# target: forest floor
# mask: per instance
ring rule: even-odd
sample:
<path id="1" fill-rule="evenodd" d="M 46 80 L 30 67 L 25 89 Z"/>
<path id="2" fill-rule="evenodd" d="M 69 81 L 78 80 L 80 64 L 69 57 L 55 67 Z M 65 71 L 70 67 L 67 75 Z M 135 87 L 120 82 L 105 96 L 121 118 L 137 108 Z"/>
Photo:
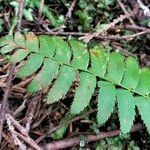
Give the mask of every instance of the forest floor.
<path id="1" fill-rule="evenodd" d="M 150 149 L 150 137 L 139 115 L 136 118 L 135 125 L 130 134 L 124 135 L 120 134 L 119 127 L 118 116 L 116 111 L 112 116 L 103 126 L 99 127 L 95 121 L 97 111 L 96 106 L 97 102 L 96 95 L 93 96 L 88 110 L 62 123 L 61 121 L 69 110 L 71 104 L 70 103 L 73 99 L 74 95 L 72 91 L 68 93 L 66 97 L 61 101 L 52 105 L 48 104 L 43 100 L 44 94 L 42 91 L 33 96 L 29 95 L 26 89 L 27 85 L 32 79 L 30 77 L 24 80 L 16 78 L 11 72 L 17 68 L 14 65 L 14 69 L 11 64 L 4 60 L 8 59 L 0 55 L 0 108 L 1 112 L 0 117 L 0 150 L 33 149 L 38 149 L 50 149 L 70 149 L 101 150 L 105 149 L 112 150 L 134 150 L 139 149 L 146 150 Z M 150 67 L 150 7 L 150 0 L 64 0 L 25 0 L 16 1 L 6 0 L 0 0 L 0 37 L 19 31 L 26 33 L 30 31 L 34 32 L 37 35 L 44 34 L 61 36 L 65 39 L 73 37 L 86 43 L 88 48 L 98 47 L 102 49 L 106 49 L 112 51 L 120 51 L 125 57 L 130 56 L 136 57 L 141 67 Z M 79 82 L 75 82 L 71 89 L 77 88 Z M 103 34 L 102 34 L 98 31 L 103 31 Z M 67 126 L 64 131 L 62 127 L 66 127 Z"/>

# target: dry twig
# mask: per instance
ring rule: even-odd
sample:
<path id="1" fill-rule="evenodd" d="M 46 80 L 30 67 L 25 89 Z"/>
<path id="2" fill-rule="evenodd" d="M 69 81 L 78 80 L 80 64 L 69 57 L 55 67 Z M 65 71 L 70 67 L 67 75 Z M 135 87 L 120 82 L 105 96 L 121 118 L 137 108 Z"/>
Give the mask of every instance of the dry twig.
<path id="1" fill-rule="evenodd" d="M 38 20 L 41 21 L 41 18 L 44 5 L 44 0 L 41 0 L 40 4 L 39 13 Z"/>
<path id="2" fill-rule="evenodd" d="M 54 142 L 47 144 L 42 148 L 45 150 L 54 150 L 67 148 L 73 146 L 79 145 L 81 141 L 79 137 L 74 137 L 76 138 L 71 138 L 67 139 Z M 100 140 L 106 138 L 111 137 L 118 136 L 120 132 L 120 130 L 116 130 L 114 131 L 104 132 L 100 132 L 100 134 L 96 135 L 89 135 L 85 138 L 88 139 L 84 142 L 92 142 Z M 137 124 L 136 126 L 135 124 L 131 131 L 132 132 L 138 131 L 139 130 L 143 128 L 144 127 L 140 124 Z"/>
<path id="3" fill-rule="evenodd" d="M 123 10 L 125 14 L 129 14 L 128 13 L 124 5 L 121 1 L 122 0 L 117 0 L 119 5 L 120 5 L 121 9 Z M 129 19 L 130 23 L 135 25 L 135 22 L 133 21 L 131 17 L 127 18 Z"/>
<path id="4" fill-rule="evenodd" d="M 27 99 L 24 99 L 24 100 L 20 107 L 17 108 L 17 110 L 15 110 L 15 113 L 14 111 L 13 116 L 17 117 L 20 113 L 26 106 Z"/>
<path id="5" fill-rule="evenodd" d="M 145 6 L 141 0 L 137 0 L 137 2 L 140 8 L 142 9 L 145 16 L 150 17 L 150 9 L 146 6 Z"/>
<path id="6" fill-rule="evenodd" d="M 11 120 L 12 124 L 25 136 L 28 136 L 28 133 L 26 129 L 18 123 L 18 121 L 13 118 L 13 116 L 7 113 L 5 116 L 10 119 L 8 120 Z"/>
<path id="7" fill-rule="evenodd" d="M 6 85 L 6 87 L 3 98 L 2 102 L 2 106 L 0 112 L 0 142 L 1 144 L 2 134 L 3 126 L 5 119 L 5 114 L 8 103 L 8 98 L 10 93 L 11 87 L 11 83 L 13 78 L 13 74 L 15 70 L 15 64 L 14 64 L 12 65 L 11 65 L 9 73 L 8 78 Z M 25 0 L 20 0 L 19 7 L 18 16 L 18 20 L 17 31 L 19 32 L 21 31 L 21 27 L 22 17 L 24 6 Z"/>
<path id="8" fill-rule="evenodd" d="M 25 0 L 20 0 L 19 3 L 19 7 L 18 16 L 18 20 L 17 31 L 20 32 L 21 32 L 21 27 L 22 21 L 23 11 L 25 3 Z"/>
<path id="9" fill-rule="evenodd" d="M 119 40 L 132 40 L 132 39 L 137 37 L 137 36 L 146 34 L 150 34 L 150 30 L 142 30 L 144 31 L 134 34 L 122 36 L 118 35 L 101 35 L 94 37 L 92 37 L 92 38 L 104 40 L 116 40 L 114 41 Z M 81 40 L 83 35 L 83 37 L 87 37 L 88 35 L 88 33 L 84 33 L 72 32 L 41 32 L 43 33 L 39 32 L 36 32 L 36 34 L 40 34 L 53 35 L 67 36 L 70 35 L 75 36 L 79 36 L 79 40 L 80 38 Z M 81 35 L 81 38 L 80 37 Z"/>
<path id="10" fill-rule="evenodd" d="M 33 117 L 34 117 L 34 114 L 36 110 L 36 107 L 41 98 L 41 93 L 39 93 L 35 96 L 34 97 L 31 102 L 28 108 L 27 114 L 26 117 L 27 119 L 26 124 L 26 128 L 27 132 L 29 132 Z"/>
<path id="11" fill-rule="evenodd" d="M 76 1 L 78 0 L 73 0 L 73 1 L 70 6 L 66 15 L 66 20 L 69 20 L 71 18 L 72 14 L 72 12 L 76 4 Z"/>
<path id="12" fill-rule="evenodd" d="M 6 87 L 3 98 L 1 107 L 0 112 L 0 144 L 1 142 L 2 136 L 2 132 L 5 119 L 5 115 L 8 104 L 8 99 L 10 92 L 12 79 L 13 77 L 13 73 L 15 69 L 15 65 L 12 65 L 10 69 L 10 70 L 7 82 Z"/>
<path id="13" fill-rule="evenodd" d="M 26 150 L 27 149 L 25 145 L 20 141 L 15 133 L 15 131 L 11 121 L 9 117 L 8 118 L 8 114 L 6 114 L 6 116 L 7 124 L 12 135 L 15 145 L 18 145 L 21 150 Z"/>
<path id="14" fill-rule="evenodd" d="M 97 37 L 101 34 L 102 34 L 107 31 L 111 28 L 113 27 L 118 23 L 123 21 L 124 19 L 129 18 L 130 18 L 130 17 L 135 15 L 137 11 L 137 10 L 136 6 L 133 11 L 130 12 L 130 15 L 129 13 L 124 15 L 120 15 L 118 18 L 113 20 L 114 21 L 106 25 L 105 29 L 102 30 L 102 29 L 98 31 L 95 32 L 95 33 L 87 35 L 88 36 L 80 37 L 79 39 L 83 40 L 87 43 L 92 39 L 95 37 Z"/>
<path id="15" fill-rule="evenodd" d="M 60 128 L 71 123 L 80 119 L 86 116 L 87 115 L 89 115 L 97 111 L 97 109 L 92 109 L 94 110 L 91 110 L 84 114 L 76 117 L 72 119 L 67 122 L 61 124 L 53 128 L 51 128 L 44 134 L 37 139 L 36 142 L 37 143 L 41 142 L 46 136 L 51 134 Z"/>
<path id="16" fill-rule="evenodd" d="M 19 133 L 14 130 L 13 129 L 13 134 L 17 135 L 17 136 L 27 143 L 32 147 L 36 149 L 37 150 L 41 150 L 41 148 L 36 144 L 32 138 L 30 138 L 27 132 L 26 128 L 25 128 L 19 124 L 17 120 L 14 119 L 12 115 L 8 114 L 6 114 L 6 116 L 12 123 L 22 134 Z"/>

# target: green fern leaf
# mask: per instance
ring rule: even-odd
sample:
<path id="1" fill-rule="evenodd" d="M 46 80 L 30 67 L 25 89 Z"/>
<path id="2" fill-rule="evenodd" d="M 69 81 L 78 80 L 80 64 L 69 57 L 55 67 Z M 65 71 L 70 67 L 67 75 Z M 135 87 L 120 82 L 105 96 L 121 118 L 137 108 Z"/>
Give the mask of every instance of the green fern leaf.
<path id="1" fill-rule="evenodd" d="M 60 122 L 60 124 L 64 124 L 64 126 L 57 130 L 49 136 L 56 140 L 61 139 L 62 139 L 68 127 L 68 125 L 65 125 L 65 123 L 72 119 L 73 119 L 74 115 L 72 115 L 69 111 L 62 119 Z"/>
<path id="2" fill-rule="evenodd" d="M 113 52 L 114 53 L 111 53 L 109 57 L 107 69 L 107 73 L 105 77 L 106 79 L 110 79 L 109 80 L 118 84 L 120 84 L 121 81 L 124 73 L 124 64 L 123 60 L 124 61 L 122 56 L 121 55 L 121 54 Z"/>
<path id="3" fill-rule="evenodd" d="M 116 96 L 116 90 L 114 84 L 110 83 L 111 82 L 100 81 L 98 84 L 100 88 L 98 98 L 98 107 L 97 120 L 99 124 L 102 124 L 106 122 L 111 115 L 112 111 L 113 112 L 115 104 Z"/>
<path id="4" fill-rule="evenodd" d="M 55 132 L 50 135 L 50 137 L 54 139 L 55 140 L 57 140 L 62 139 L 68 127 L 69 126 L 64 126 L 60 128 L 55 131 Z"/>
<path id="5" fill-rule="evenodd" d="M 40 48 L 39 53 L 45 57 L 47 57 L 52 58 L 55 52 L 55 43 L 53 39 L 55 38 L 53 37 L 51 37 L 47 35 L 40 35 L 39 38 L 40 44 Z"/>
<path id="6" fill-rule="evenodd" d="M 21 33 L 17 32 L 15 34 L 15 43 L 20 46 L 23 47 L 25 47 L 25 38 Z"/>
<path id="7" fill-rule="evenodd" d="M 139 67 L 137 62 L 135 58 L 131 57 L 128 57 L 126 61 L 126 66 L 125 71 L 122 82 L 121 81 L 121 85 L 126 86 L 124 87 L 135 89 L 139 81 Z"/>
<path id="8" fill-rule="evenodd" d="M 38 70 L 41 66 L 43 61 L 43 57 L 41 55 L 35 54 L 31 54 L 25 65 L 20 69 L 17 75 L 19 76 L 17 77 L 24 78 L 31 75 Z"/>
<path id="9" fill-rule="evenodd" d="M 125 134 L 129 132 L 130 132 L 135 116 L 135 103 L 132 93 L 130 91 L 121 89 L 122 90 L 117 90 L 117 97 L 118 107 L 119 117 L 121 128 L 122 133 Z"/>
<path id="10" fill-rule="evenodd" d="M 60 62 L 60 63 L 69 64 L 71 56 L 71 53 L 70 48 L 67 42 L 65 42 L 62 38 L 58 37 L 54 37 L 53 40 L 55 44 L 55 48 L 56 50 L 55 54 L 54 59 Z"/>
<path id="11" fill-rule="evenodd" d="M 149 98 L 139 97 L 135 97 L 135 101 L 137 108 L 138 106 L 139 113 L 140 113 L 143 120 L 146 126 L 149 133 L 150 135 L 150 99 Z"/>
<path id="12" fill-rule="evenodd" d="M 11 35 L 7 35 L 4 37 L 0 38 L 0 47 L 4 46 L 10 43 L 13 43 L 13 36 Z"/>
<path id="13" fill-rule="evenodd" d="M 86 72 L 81 72 L 79 76 L 80 82 L 79 88 L 78 86 L 76 93 L 75 92 L 75 96 L 71 107 L 71 113 L 74 114 L 78 114 L 82 111 L 83 111 L 85 107 L 87 107 L 90 101 L 91 97 L 94 92 L 96 85 L 96 80 L 95 76 Z"/>
<path id="14" fill-rule="evenodd" d="M 89 71 L 96 75 L 100 77 L 104 77 L 105 73 L 106 73 L 106 69 L 107 63 L 106 57 L 104 52 L 99 50 L 91 50 L 91 69 L 90 67 Z"/>
<path id="15" fill-rule="evenodd" d="M 77 69 L 82 69 L 87 70 L 87 69 L 89 62 L 89 54 L 87 50 L 83 44 L 82 43 L 75 40 L 70 40 L 69 43 L 71 47 L 71 49 L 73 53 L 73 59 L 71 63 L 72 66 Z"/>
<path id="16" fill-rule="evenodd" d="M 144 94 L 148 96 L 150 93 L 150 69 L 146 68 L 142 68 L 144 69 L 141 69 L 140 80 L 136 88 L 136 92 L 137 91 L 142 94 Z"/>
<path id="17" fill-rule="evenodd" d="M 39 48 L 39 42 L 38 38 L 34 33 L 30 32 L 26 35 L 26 48 L 31 52 L 38 52 Z"/>
<path id="18" fill-rule="evenodd" d="M 75 78 L 75 72 L 73 68 L 71 67 L 65 66 L 61 66 L 60 71 L 60 73 L 52 88 L 50 90 L 47 97 L 47 101 L 48 103 L 52 103 L 56 102 L 62 98 L 62 97 L 66 95 L 66 94 L 69 90 L 69 89 L 73 82 Z"/>
<path id="19" fill-rule="evenodd" d="M 44 62 L 44 64 L 41 70 L 37 75 L 28 86 L 27 88 L 30 94 L 34 93 L 40 90 L 46 86 L 48 86 L 54 78 L 55 77 L 56 77 L 58 69 L 59 69 L 59 64 L 56 62 L 49 59 L 45 59 Z"/>
<path id="20" fill-rule="evenodd" d="M 15 63 L 19 62 L 25 58 L 29 53 L 30 52 L 24 49 L 18 49 L 15 53 L 11 55 L 11 57 L 10 61 L 13 63 Z"/>
<path id="21" fill-rule="evenodd" d="M 12 51 L 16 48 L 17 48 L 15 44 L 14 43 L 10 43 L 12 44 L 6 45 L 5 46 L 1 48 L 1 53 L 4 54 L 8 53 Z"/>

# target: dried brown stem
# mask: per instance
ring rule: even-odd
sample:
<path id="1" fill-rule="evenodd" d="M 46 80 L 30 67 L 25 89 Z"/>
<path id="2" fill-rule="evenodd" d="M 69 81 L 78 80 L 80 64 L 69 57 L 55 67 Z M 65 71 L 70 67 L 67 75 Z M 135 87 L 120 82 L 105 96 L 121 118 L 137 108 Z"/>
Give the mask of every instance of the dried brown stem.
<path id="1" fill-rule="evenodd" d="M 32 76 L 27 78 L 16 85 L 13 86 L 14 88 L 19 87 L 23 87 L 32 81 L 35 77 L 35 75 Z"/>
<path id="2" fill-rule="evenodd" d="M 6 116 L 7 119 L 8 117 L 10 121 L 11 119 L 12 124 L 25 136 L 28 136 L 28 133 L 26 129 L 18 123 L 18 121 L 13 118 L 13 116 L 7 113 Z"/>
<path id="3" fill-rule="evenodd" d="M 15 69 L 15 65 L 12 65 L 10 69 L 9 74 L 7 81 L 6 87 L 3 98 L 1 107 L 0 112 L 0 142 L 1 144 L 2 136 L 2 132 L 5 119 L 5 115 L 8 104 L 8 99 L 10 92 L 12 79 L 13 77 L 13 73 Z"/>
<path id="4" fill-rule="evenodd" d="M 150 28 L 143 27 L 135 25 L 126 25 L 123 27 L 128 29 L 135 30 L 140 30 L 150 32 Z"/>
<path id="5" fill-rule="evenodd" d="M 8 99 L 11 89 L 11 83 L 13 78 L 13 74 L 15 71 L 15 64 L 12 64 L 10 67 L 10 69 L 7 82 L 6 84 L 6 88 L 4 94 L 2 102 L 2 106 L 0 112 L 0 142 L 1 144 L 2 136 L 2 132 L 5 119 L 6 108 L 7 108 L 8 103 Z M 20 0 L 19 7 L 18 16 L 18 20 L 17 31 L 20 32 L 21 30 L 21 25 L 22 17 L 24 6 L 24 4 L 25 0 Z"/>
<path id="6" fill-rule="evenodd" d="M 26 128 L 27 132 L 29 132 L 33 117 L 34 117 L 34 112 L 35 114 L 36 107 L 38 103 L 41 98 L 41 93 L 40 93 L 35 96 L 34 97 L 31 102 L 28 109 L 26 117 L 27 117 Z"/>
<path id="7" fill-rule="evenodd" d="M 19 3 L 19 7 L 18 16 L 18 20 L 17 31 L 20 32 L 21 32 L 21 25 L 22 21 L 23 11 L 25 3 L 25 0 L 20 0 Z"/>
<path id="8" fill-rule="evenodd" d="M 39 13 L 38 20 L 41 21 L 42 12 L 44 5 L 44 0 L 41 0 L 40 4 Z"/>
<path id="9" fill-rule="evenodd" d="M 6 113 L 7 126 L 8 124 L 9 131 L 10 131 L 13 138 L 13 140 L 16 146 L 17 144 L 19 147 L 19 149 L 24 150 L 26 150 L 26 146 L 20 141 L 14 131 L 16 131 L 14 129 L 14 125 L 13 127 L 12 123 L 10 119 L 7 115 Z"/>
<path id="10" fill-rule="evenodd" d="M 23 135 L 15 131 L 13 132 L 24 141 L 30 145 L 32 147 L 37 150 L 42 150 L 42 148 L 35 143 L 34 140 L 32 140 L 29 136 L 27 137 L 23 136 Z"/>
<path id="11" fill-rule="evenodd" d="M 20 113 L 26 106 L 27 99 L 24 99 L 23 104 L 22 102 L 21 106 L 18 107 L 16 111 L 15 109 L 15 113 L 14 111 L 13 116 L 17 117 Z"/>
<path id="12" fill-rule="evenodd" d="M 134 10 L 130 12 L 130 15 L 129 13 L 124 15 L 120 15 L 118 18 L 113 20 L 114 21 L 106 25 L 105 29 L 97 31 L 96 32 L 83 37 L 78 38 L 82 40 L 83 40 L 87 43 L 92 39 L 95 37 L 97 37 L 101 34 L 109 30 L 110 28 L 115 27 L 116 24 L 123 21 L 125 19 L 135 15 L 137 11 L 137 8 L 134 9 Z"/>
<path id="13" fill-rule="evenodd" d="M 114 41 L 119 40 L 130 40 L 137 37 L 137 36 L 146 34 L 150 34 L 150 30 L 142 30 L 144 31 L 134 34 L 122 36 L 118 35 L 100 35 L 96 37 L 92 37 L 96 39 L 107 40 L 116 40 Z M 43 33 L 39 32 L 36 32 L 36 34 L 40 34 L 44 33 L 42 34 L 53 35 L 66 36 L 71 35 L 79 37 L 82 36 L 86 37 L 88 34 L 89 33 L 85 33 L 71 32 L 41 32 Z"/>
<path id="14" fill-rule="evenodd" d="M 41 150 L 41 148 L 36 144 L 32 138 L 30 138 L 28 134 L 26 129 L 18 123 L 18 121 L 13 118 L 13 116 L 7 113 L 6 115 L 7 119 L 9 119 L 14 126 L 14 127 L 18 129 L 19 132 L 20 130 L 20 133 L 19 133 L 14 130 L 13 129 L 13 134 L 17 135 L 19 137 L 24 141 L 29 144 L 29 145 L 37 150 Z"/>
<path id="15" fill-rule="evenodd" d="M 73 146 L 79 145 L 81 141 L 79 137 L 74 137 L 76 138 L 71 138 L 67 139 L 54 142 L 47 144 L 42 148 L 45 150 L 54 150 L 67 148 Z M 92 142 L 97 141 L 102 139 L 111 137 L 118 136 L 120 132 L 120 130 L 116 130 L 114 131 L 104 132 L 100 132 L 100 134 L 96 135 L 89 135 L 85 138 L 88 139 L 84 142 Z M 144 127 L 140 124 L 137 124 L 136 126 L 135 124 L 131 131 L 132 132 L 138 131 L 139 130 L 143 128 Z"/>
<path id="16" fill-rule="evenodd" d="M 41 142 L 46 136 L 51 134 L 60 128 L 71 123 L 80 119 L 86 116 L 87 115 L 91 114 L 97 111 L 97 109 L 92 109 L 94 110 L 91 110 L 84 114 L 76 117 L 72 119 L 67 122 L 61 124 L 53 128 L 51 128 L 44 134 L 37 139 L 36 142 L 37 143 Z"/>
<path id="17" fill-rule="evenodd" d="M 123 3 L 119 0 L 117 0 L 118 2 L 118 3 L 125 14 L 129 14 L 128 13 Z M 134 21 L 130 18 L 132 17 L 127 18 L 129 19 L 130 23 L 135 25 Z"/>
<path id="18" fill-rule="evenodd" d="M 66 15 L 66 20 L 69 20 L 71 18 L 72 14 L 72 12 L 76 4 L 76 1 L 78 0 L 73 0 L 73 1 L 70 6 Z"/>

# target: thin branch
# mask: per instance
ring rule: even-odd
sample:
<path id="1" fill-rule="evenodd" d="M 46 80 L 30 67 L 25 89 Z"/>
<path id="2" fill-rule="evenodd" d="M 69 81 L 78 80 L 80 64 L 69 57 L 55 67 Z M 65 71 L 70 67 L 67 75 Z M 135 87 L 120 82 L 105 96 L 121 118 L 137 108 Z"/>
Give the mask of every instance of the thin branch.
<path id="1" fill-rule="evenodd" d="M 70 6 L 66 15 L 66 20 L 69 20 L 71 18 L 72 14 L 72 12 L 76 4 L 76 1 L 78 0 L 73 0 L 73 1 Z"/>
<path id="2" fill-rule="evenodd" d="M 80 138 L 78 137 L 74 137 L 76 138 L 71 138 L 67 139 L 54 142 L 47 144 L 42 148 L 45 150 L 53 150 L 62 149 L 78 145 L 81 143 L 79 142 L 82 142 Z M 88 139 L 84 142 L 92 142 L 100 140 L 106 138 L 117 136 L 120 134 L 120 130 L 116 130 L 114 131 L 104 132 L 100 132 L 100 134 L 96 135 L 89 135 L 85 138 Z M 138 124 L 134 126 L 131 131 L 132 132 L 139 131 L 137 130 L 143 129 L 143 126 L 140 124 Z"/>
<path id="3" fill-rule="evenodd" d="M 122 36 L 118 35 L 100 35 L 92 38 L 98 39 L 105 40 L 116 40 L 114 41 L 119 40 L 130 40 L 137 37 L 137 36 L 146 34 L 150 34 L 150 30 L 145 30 L 147 31 L 144 31 L 134 34 Z M 79 37 L 80 40 L 82 37 L 83 36 L 85 37 L 89 34 L 87 33 L 70 32 L 36 32 L 36 34 L 41 34 L 43 33 L 49 35 L 53 35 L 66 36 L 70 35 Z M 80 37 L 81 35 L 81 38 Z"/>
<path id="4" fill-rule="evenodd" d="M 6 116 L 5 114 L 6 118 L 9 118 L 9 121 L 10 119 L 12 123 L 24 136 L 28 136 L 28 133 L 26 129 L 18 123 L 18 121 L 13 118 L 13 116 L 7 113 Z"/>
<path id="5" fill-rule="evenodd" d="M 13 73 L 15 69 L 15 65 L 12 65 L 10 69 L 9 74 L 7 81 L 6 87 L 3 98 L 1 107 L 0 112 L 0 142 L 1 144 L 2 136 L 2 132 L 5 119 L 5 115 L 8 104 L 8 98 L 10 93 L 12 78 L 13 80 Z"/>
<path id="6" fill-rule="evenodd" d="M 38 143 L 42 141 L 46 136 L 51 134 L 60 128 L 71 123 L 76 121 L 86 116 L 87 115 L 89 115 L 97 111 L 97 109 L 92 109 L 94 110 L 91 110 L 84 114 L 76 117 L 72 119 L 57 126 L 53 128 L 51 128 L 44 134 L 39 137 L 36 141 L 36 143 Z"/>
<path id="7" fill-rule="evenodd" d="M 8 118 L 6 113 L 7 126 L 8 124 L 9 131 L 10 131 L 13 138 L 13 140 L 16 146 L 17 144 L 19 147 L 19 149 L 24 150 L 26 150 L 27 149 L 25 145 L 20 141 L 14 131 L 15 131 L 11 121 L 9 117 Z"/>
<path id="8" fill-rule="evenodd" d="M 2 103 L 2 105 L 0 111 L 0 142 L 1 144 L 2 136 L 2 132 L 5 119 L 6 107 L 7 109 L 8 102 L 8 98 L 11 90 L 11 86 L 14 72 L 15 72 L 15 64 L 12 64 L 10 67 L 10 69 L 6 85 L 6 87 L 3 98 Z M 22 17 L 24 6 L 25 0 L 20 0 L 19 7 L 18 16 L 18 20 L 17 31 L 20 32 L 21 30 L 21 25 Z"/>
<path id="9" fill-rule="evenodd" d="M 129 14 L 128 13 L 125 7 L 121 1 L 122 0 L 117 0 L 118 2 L 118 3 L 125 14 Z M 130 23 L 135 25 L 134 21 L 130 18 L 132 17 L 127 18 L 129 19 Z"/>
<path id="10" fill-rule="evenodd" d="M 26 128 L 27 132 L 29 132 L 32 121 L 33 117 L 34 119 L 35 110 L 36 112 L 36 107 L 41 98 L 41 93 L 39 93 L 35 96 L 34 96 L 28 108 L 27 114 L 26 117 L 27 117 Z"/>
<path id="11" fill-rule="evenodd" d="M 20 0 L 19 3 L 19 7 L 18 16 L 18 20 L 17 31 L 20 32 L 21 32 L 21 27 L 22 21 L 23 11 L 25 3 L 25 0 Z"/>
<path id="12" fill-rule="evenodd" d="M 144 31 L 134 34 L 122 36 L 116 35 L 117 36 L 112 35 L 108 36 L 104 36 L 103 39 L 117 40 L 134 40 L 132 39 L 138 36 L 146 34 L 150 34 L 150 30 L 149 32 L 145 31 Z M 102 39 L 98 37 L 97 37 L 97 39 Z"/>
<path id="13" fill-rule="evenodd" d="M 42 13 L 44 5 L 44 0 L 41 0 L 40 4 L 39 13 L 38 19 L 40 23 L 41 19 Z"/>
<path id="14" fill-rule="evenodd" d="M 120 15 L 118 18 L 113 20 L 114 21 L 106 25 L 104 29 L 101 29 L 93 33 L 83 37 L 78 38 L 82 40 L 83 40 L 87 43 L 92 39 L 95 37 L 97 37 L 101 34 L 107 31 L 111 28 L 115 26 L 117 23 L 121 22 L 127 18 L 128 18 L 135 15 L 137 11 L 137 10 L 136 6 L 133 11 L 130 12 L 130 15 L 129 13 L 124 15 Z"/>
<path id="15" fill-rule="evenodd" d="M 35 143 L 33 139 L 32 140 L 29 136 L 27 137 L 26 137 L 19 133 L 15 131 L 13 132 L 24 141 L 30 145 L 32 147 L 37 150 L 42 150 L 42 148 Z"/>
<path id="16" fill-rule="evenodd" d="M 148 28 L 136 25 L 124 25 L 125 28 L 133 30 L 140 30 L 150 32 L 150 28 Z"/>
<path id="17" fill-rule="evenodd" d="M 22 102 L 21 106 L 18 107 L 17 110 L 14 111 L 13 116 L 17 117 L 20 113 L 26 106 L 27 99 L 24 99 L 23 104 Z"/>
<path id="18" fill-rule="evenodd" d="M 146 6 L 145 6 L 141 0 L 137 0 L 137 2 L 140 8 L 142 9 L 145 16 L 150 17 L 150 9 Z"/>
<path id="19" fill-rule="evenodd" d="M 15 127 L 18 129 L 19 132 L 20 130 L 21 134 L 17 132 L 14 130 L 13 133 L 19 137 L 24 141 L 29 144 L 29 145 L 37 150 L 41 150 L 41 149 L 34 141 L 30 136 L 29 138 L 29 136 L 26 129 L 18 123 L 18 121 L 13 118 L 13 116 L 7 113 L 6 116 L 12 123 L 14 126 Z"/>

